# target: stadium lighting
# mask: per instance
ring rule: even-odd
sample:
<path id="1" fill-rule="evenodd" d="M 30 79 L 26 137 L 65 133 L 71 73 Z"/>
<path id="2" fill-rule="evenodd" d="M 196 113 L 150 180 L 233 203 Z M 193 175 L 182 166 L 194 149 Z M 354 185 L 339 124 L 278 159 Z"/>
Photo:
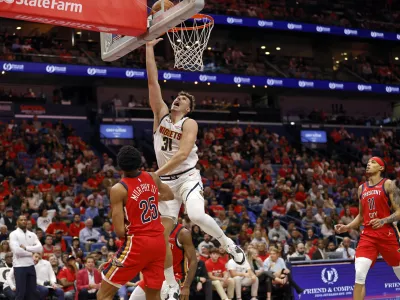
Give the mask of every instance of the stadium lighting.
<path id="1" fill-rule="evenodd" d="M 291 121 L 293 122 L 290 122 L 290 125 L 293 125 L 291 126 L 295 125 L 295 122 Z"/>
<path id="2" fill-rule="evenodd" d="M 208 50 L 212 50 L 212 48 L 210 47 L 208 47 Z"/>
<path id="3" fill-rule="evenodd" d="M 266 49 L 266 46 L 261 46 L 261 49 L 264 49 L 262 50 Z"/>
<path id="4" fill-rule="evenodd" d="M 240 88 L 241 86 L 241 84 L 236 85 Z"/>
<path id="5" fill-rule="evenodd" d="M 81 35 L 82 33 L 83 32 L 79 31 L 75 33 L 78 35 Z"/>
<path id="6" fill-rule="evenodd" d="M 21 30 L 23 28 L 19 26 L 15 28 L 18 30 Z"/>
<path id="7" fill-rule="evenodd" d="M 257 86 L 254 85 L 251 87 L 255 88 Z"/>
<path id="8" fill-rule="evenodd" d="M 347 57 L 344 58 L 347 62 L 348 58 Z"/>
<path id="9" fill-rule="evenodd" d="M 267 88 L 267 85 L 263 86 L 266 88 Z"/>
<path id="10" fill-rule="evenodd" d="M 266 55 L 270 55 L 270 52 L 265 52 Z"/>
<path id="11" fill-rule="evenodd" d="M 345 56 L 347 56 L 347 53 L 345 52 L 342 54 Z"/>
<path id="12" fill-rule="evenodd" d="M 199 82 L 195 81 L 194 84 L 197 85 L 198 83 Z"/>
<path id="13" fill-rule="evenodd" d="M 339 64 L 339 61 L 337 59 L 336 64 Z"/>
<path id="14" fill-rule="evenodd" d="M 395 60 L 399 60 L 399 57 L 395 57 Z"/>
<path id="15" fill-rule="evenodd" d="M 180 43 L 181 41 L 181 39 L 178 39 L 177 42 Z"/>
<path id="16" fill-rule="evenodd" d="M 212 83 L 208 82 L 207 85 L 210 86 L 211 84 Z"/>
<path id="17" fill-rule="evenodd" d="M 276 50 L 279 51 L 282 49 L 280 47 L 276 47 Z"/>
<path id="18" fill-rule="evenodd" d="M 3 72 L 0 74 L 4 75 L 5 73 L 5 71 L 1 71 Z"/>
<path id="19" fill-rule="evenodd" d="M 168 80 L 164 80 L 164 83 L 168 82 L 166 81 Z"/>

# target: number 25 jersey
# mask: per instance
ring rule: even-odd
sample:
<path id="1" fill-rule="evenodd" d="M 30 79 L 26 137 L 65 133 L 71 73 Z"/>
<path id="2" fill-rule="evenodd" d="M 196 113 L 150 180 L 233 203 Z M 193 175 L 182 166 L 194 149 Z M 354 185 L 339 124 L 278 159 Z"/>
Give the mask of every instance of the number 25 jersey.
<path id="1" fill-rule="evenodd" d="M 159 234 L 163 234 L 164 228 L 161 222 L 160 215 L 158 209 L 159 200 L 158 199 L 158 188 L 152 177 L 149 173 L 142 171 L 137 177 L 123 177 L 119 183 L 123 185 L 127 191 L 127 198 L 124 206 L 125 224 L 126 232 L 128 236 L 134 235 L 141 236 L 156 236 Z"/>
<path id="2" fill-rule="evenodd" d="M 185 121 L 189 118 L 185 117 L 183 118 L 175 124 L 173 124 L 169 114 L 162 118 L 158 127 L 154 134 L 154 145 L 157 162 L 159 169 L 163 166 L 178 152 L 179 148 L 180 141 L 182 137 L 182 131 Z M 198 161 L 197 148 L 196 144 L 194 144 L 187 159 L 175 169 L 167 175 L 178 174 L 187 170 L 195 167 Z"/>
<path id="3" fill-rule="evenodd" d="M 361 203 L 363 212 L 363 222 L 364 228 L 362 233 L 369 236 L 373 236 L 380 237 L 381 233 L 385 233 L 387 237 L 388 230 L 393 230 L 393 224 L 384 224 L 382 228 L 377 229 L 373 229 L 371 225 L 368 225 L 372 219 L 382 219 L 391 216 L 391 208 L 389 196 L 384 188 L 384 185 L 387 179 L 383 179 L 375 185 L 369 186 L 367 182 L 362 185 L 362 190 L 360 198 Z"/>

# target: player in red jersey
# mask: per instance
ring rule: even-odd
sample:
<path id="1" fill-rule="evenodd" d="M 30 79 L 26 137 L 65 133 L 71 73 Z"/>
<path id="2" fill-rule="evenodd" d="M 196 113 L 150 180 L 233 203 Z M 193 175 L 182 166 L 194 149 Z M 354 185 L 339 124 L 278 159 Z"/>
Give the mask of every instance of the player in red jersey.
<path id="1" fill-rule="evenodd" d="M 161 200 L 169 200 L 175 198 L 169 187 L 161 182 L 157 175 L 140 171 L 141 161 L 141 154 L 133 146 L 123 146 L 119 152 L 117 158 L 118 164 L 123 172 L 123 177 L 120 182 L 113 186 L 110 193 L 112 212 L 112 221 L 116 235 L 124 242 L 115 255 L 104 267 L 102 274 L 103 279 L 96 299 L 103 300 L 112 300 L 118 289 L 132 279 L 140 272 L 145 275 L 145 290 L 147 299 L 160 300 L 160 291 L 164 278 L 164 263 L 166 252 L 166 248 L 164 236 L 164 228 L 161 223 L 158 207 L 159 194 Z"/>
<path id="2" fill-rule="evenodd" d="M 385 169 L 385 165 L 382 159 L 378 157 L 372 157 L 367 164 L 366 172 L 368 176 L 368 181 L 360 186 L 358 190 L 359 202 L 359 214 L 349 225 L 339 224 L 334 227 L 338 233 L 342 233 L 352 229 L 356 229 L 362 224 L 364 227 L 361 233 L 359 242 L 356 250 L 355 267 L 356 274 L 354 291 L 353 296 L 353 300 L 360 300 L 364 299 L 366 294 L 365 283 L 366 277 L 369 270 L 376 260 L 380 253 L 383 258 L 393 269 L 397 277 L 400 279 L 400 252 L 399 238 L 397 228 L 394 227 L 393 222 L 400 220 L 400 211 L 399 204 L 400 200 L 399 191 L 394 182 L 381 176 L 382 173 Z"/>
<path id="3" fill-rule="evenodd" d="M 180 296 L 180 300 L 189 300 L 190 288 L 196 273 L 198 262 L 196 256 L 196 251 L 192 241 L 192 236 L 190 231 L 185 228 L 182 224 L 177 224 L 173 229 L 169 237 L 169 244 L 172 250 L 173 262 L 173 267 L 175 278 L 178 282 L 182 283 L 182 288 Z M 146 300 L 146 296 L 144 293 L 144 281 L 140 281 L 138 285 L 133 292 L 129 300 Z M 161 295 L 162 299 L 165 299 L 166 295 Z M 176 299 L 178 299 L 178 294 L 175 294 Z M 166 285 L 166 281 L 164 281 L 164 285 Z"/>

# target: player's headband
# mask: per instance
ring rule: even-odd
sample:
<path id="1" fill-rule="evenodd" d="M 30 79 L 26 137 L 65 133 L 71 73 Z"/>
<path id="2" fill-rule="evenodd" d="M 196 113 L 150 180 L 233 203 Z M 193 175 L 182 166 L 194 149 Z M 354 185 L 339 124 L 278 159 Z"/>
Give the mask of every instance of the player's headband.
<path id="1" fill-rule="evenodd" d="M 380 165 L 380 166 L 385 168 L 385 165 L 382 159 L 379 157 L 373 156 L 375 157 L 370 158 L 370 160 L 373 160 Z"/>

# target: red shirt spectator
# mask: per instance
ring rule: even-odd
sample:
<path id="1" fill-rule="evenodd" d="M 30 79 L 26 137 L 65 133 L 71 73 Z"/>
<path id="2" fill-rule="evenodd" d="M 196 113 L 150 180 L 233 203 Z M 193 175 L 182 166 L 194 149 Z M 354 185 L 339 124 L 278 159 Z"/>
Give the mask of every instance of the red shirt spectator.
<path id="1" fill-rule="evenodd" d="M 75 264 L 75 259 L 73 256 L 69 256 L 68 259 L 68 266 L 63 268 L 59 273 L 58 272 L 57 278 L 63 286 L 68 283 L 74 283 L 76 279 L 76 274 L 78 270 L 77 269 L 75 265 L 75 268 L 70 265 Z M 74 284 L 72 284 L 66 287 L 63 287 L 64 292 L 66 292 L 71 291 L 75 289 Z"/>
<path id="2" fill-rule="evenodd" d="M 58 185 L 55 187 L 55 191 L 56 193 L 60 193 L 68 190 L 68 185 L 67 187 L 64 183 L 64 181 L 60 181 Z"/>
<path id="3" fill-rule="evenodd" d="M 82 221 L 81 223 L 80 215 L 76 215 L 75 214 L 73 223 L 70 224 L 68 232 L 68 235 L 72 237 L 79 237 L 79 234 L 82 229 L 85 228 L 85 225 Z"/>
<path id="4" fill-rule="evenodd" d="M 48 182 L 47 178 L 45 178 L 42 183 L 38 185 L 39 191 L 40 189 L 40 192 L 44 193 L 49 192 L 51 191 L 52 185 L 49 183 Z"/>
<path id="5" fill-rule="evenodd" d="M 224 274 L 225 271 L 226 273 L 226 268 L 224 263 L 219 258 L 219 254 L 218 252 L 214 252 L 212 253 L 211 254 L 211 258 L 206 261 L 205 264 L 207 271 L 207 272 L 212 273 L 212 275 L 216 277 L 223 278 Z M 219 250 L 215 250 L 213 251 L 217 251 Z"/>
<path id="6" fill-rule="evenodd" d="M 60 220 L 58 216 L 55 216 L 53 220 L 55 221 L 49 225 L 46 230 L 46 234 L 48 234 L 55 235 L 57 231 L 62 231 L 63 235 L 67 235 L 68 233 L 68 229 L 67 225 L 63 222 L 60 222 Z"/>

